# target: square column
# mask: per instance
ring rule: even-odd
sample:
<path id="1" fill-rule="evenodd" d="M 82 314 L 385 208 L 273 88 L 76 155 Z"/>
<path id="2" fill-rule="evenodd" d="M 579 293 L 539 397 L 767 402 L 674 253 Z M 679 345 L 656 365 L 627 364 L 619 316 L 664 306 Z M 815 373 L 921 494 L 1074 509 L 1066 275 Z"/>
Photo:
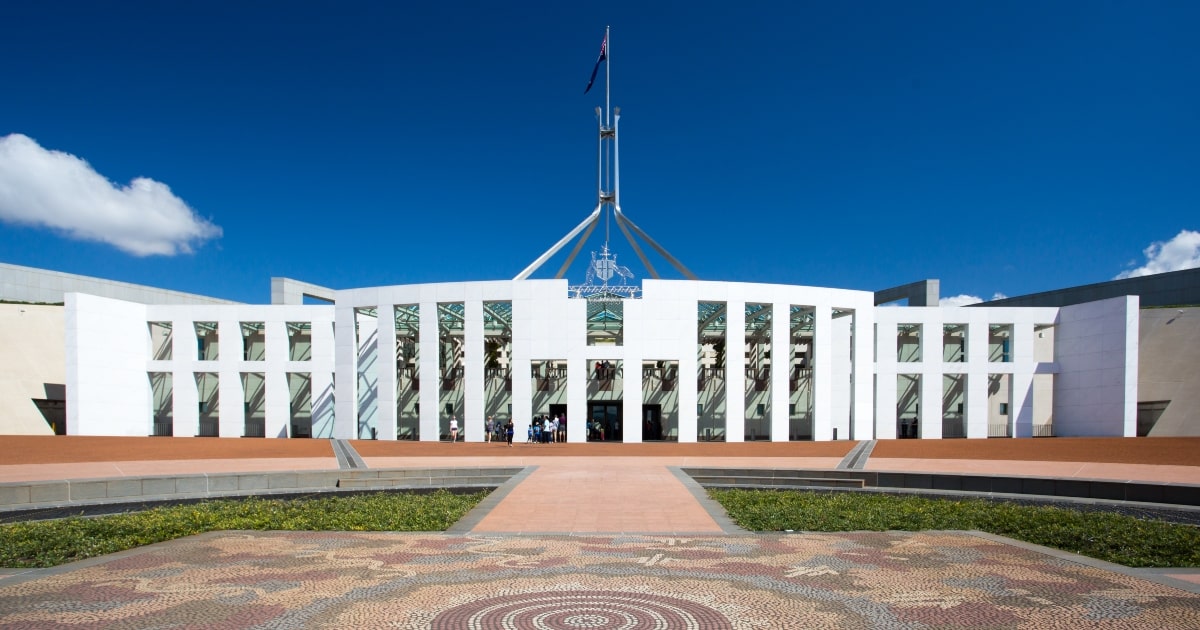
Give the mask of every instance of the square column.
<path id="1" fill-rule="evenodd" d="M 894 322 L 877 322 L 876 328 L 875 345 L 877 349 L 875 359 L 875 439 L 897 439 L 897 373 L 898 365 L 895 346 L 899 326 Z"/>
<path id="2" fill-rule="evenodd" d="M 419 427 L 420 441 L 440 441 L 440 426 L 439 391 L 440 387 L 439 356 L 439 334 L 437 301 L 420 301 L 419 306 L 419 351 L 418 370 L 420 387 L 419 396 Z"/>
<path id="3" fill-rule="evenodd" d="M 726 442 L 744 442 L 745 432 L 745 301 L 727 301 L 726 312 L 726 389 L 725 393 L 726 425 L 725 430 Z"/>
<path id="4" fill-rule="evenodd" d="M 622 443 L 642 443 L 643 406 L 642 377 L 642 358 L 633 358 L 633 353 L 627 353 L 623 359 L 622 424 Z"/>
<path id="5" fill-rule="evenodd" d="M 833 348 L 832 339 L 832 308 L 829 304 L 815 305 L 814 330 L 814 354 L 813 417 L 813 441 L 832 441 L 832 409 Z"/>
<path id="6" fill-rule="evenodd" d="M 791 307 L 790 303 L 776 303 L 771 304 L 772 313 L 770 390 L 771 394 L 771 421 L 770 426 L 771 442 L 785 442 L 789 441 L 790 417 L 790 370 L 791 358 L 790 319 Z"/>
<path id="7" fill-rule="evenodd" d="M 968 309 L 972 311 L 966 334 L 967 344 L 966 419 L 966 433 L 968 439 L 986 439 L 989 435 L 989 402 L 988 383 L 992 366 L 988 358 L 989 326 L 985 311 L 976 315 L 975 309 Z"/>
<path id="8" fill-rule="evenodd" d="M 381 304 L 376 307 L 377 316 L 376 383 L 377 397 L 375 426 L 377 439 L 395 441 L 397 429 L 396 412 L 396 343 L 394 306 L 390 304 Z M 316 393 L 314 381 L 314 407 Z"/>
<path id="9" fill-rule="evenodd" d="M 218 433 L 220 437 L 240 437 L 244 434 L 245 418 L 244 392 L 239 371 L 224 371 L 218 373 L 219 409 L 218 423 L 219 423 Z"/>
<path id="10" fill-rule="evenodd" d="M 568 443 L 583 443 L 587 441 L 587 380 L 588 362 L 586 358 L 574 357 L 567 360 L 568 375 L 567 380 L 567 402 L 568 406 L 567 415 L 567 437 Z M 529 374 L 531 366 L 526 361 L 525 374 Z M 529 400 L 532 392 L 527 392 L 525 400 Z M 526 390 L 530 389 L 528 376 L 526 382 Z"/>
<path id="11" fill-rule="evenodd" d="M 286 371 L 271 370 L 264 373 L 265 401 L 265 437 L 270 438 L 276 437 L 282 438 L 291 437 L 290 419 L 291 421 L 289 387 Z M 281 322 L 277 324 L 281 328 L 285 325 Z M 271 342 L 268 338 L 268 349 Z M 268 324 L 268 332 L 272 325 Z M 286 331 L 284 335 L 286 344 Z"/>
<path id="12" fill-rule="evenodd" d="M 484 411 L 485 407 L 485 387 L 484 354 L 485 336 L 482 300 L 469 300 L 464 302 L 464 406 L 462 422 L 465 441 L 479 442 L 483 441 L 486 418 Z"/>
<path id="13" fill-rule="evenodd" d="M 320 370 L 317 366 L 333 366 L 336 360 L 335 349 L 334 322 L 324 321 L 312 321 L 311 326 L 312 350 L 312 368 L 311 375 L 313 438 L 327 438 L 336 436 L 336 415 L 335 402 L 337 398 L 334 391 L 335 375 L 326 367 Z"/>
<path id="14" fill-rule="evenodd" d="M 851 415 L 852 425 L 850 439 L 865 440 L 875 439 L 875 427 L 873 422 L 874 398 L 874 376 L 873 353 L 875 346 L 873 319 L 870 315 L 873 309 L 860 307 L 856 309 L 853 317 L 852 383 L 852 404 Z"/>
<path id="15" fill-rule="evenodd" d="M 355 309 L 351 307 L 335 306 L 335 337 L 342 341 L 335 346 L 335 412 L 334 437 L 340 439 L 349 439 L 357 437 L 356 429 L 358 418 L 357 402 L 358 398 L 358 357 L 356 344 L 351 341 L 355 339 Z"/>

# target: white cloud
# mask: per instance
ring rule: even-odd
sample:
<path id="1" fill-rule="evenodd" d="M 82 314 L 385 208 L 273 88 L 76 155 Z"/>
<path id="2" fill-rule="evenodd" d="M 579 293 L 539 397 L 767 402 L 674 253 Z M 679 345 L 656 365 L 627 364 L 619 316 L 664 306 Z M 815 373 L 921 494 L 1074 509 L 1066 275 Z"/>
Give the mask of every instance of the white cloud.
<path id="1" fill-rule="evenodd" d="M 971 295 L 961 294 L 956 296 L 939 298 L 939 306 L 955 306 L 957 307 L 980 303 L 984 301 L 981 297 Z M 1007 296 L 1002 293 L 995 292 L 989 301 L 1005 299 Z"/>
<path id="2" fill-rule="evenodd" d="M 200 217 L 165 184 L 143 177 L 133 179 L 128 186 L 116 185 L 98 173 L 84 160 L 67 153 L 45 149 L 32 139 L 19 133 L 0 137 L 0 221 L 49 228 L 62 232 L 69 238 L 107 243 L 136 256 L 169 255 L 192 252 L 192 246 L 221 235 L 221 228 Z"/>
<path id="3" fill-rule="evenodd" d="M 1154 274 L 1200 267 L 1200 232 L 1192 231 L 1185 229 L 1169 241 L 1152 243 L 1142 251 L 1147 259 L 1143 266 L 1120 273 L 1113 279 L 1120 279 L 1145 276 Z"/>
<path id="4" fill-rule="evenodd" d="M 939 306 L 963 306 L 980 303 L 983 301 L 981 297 L 962 294 L 950 297 L 943 297 L 939 299 Z"/>

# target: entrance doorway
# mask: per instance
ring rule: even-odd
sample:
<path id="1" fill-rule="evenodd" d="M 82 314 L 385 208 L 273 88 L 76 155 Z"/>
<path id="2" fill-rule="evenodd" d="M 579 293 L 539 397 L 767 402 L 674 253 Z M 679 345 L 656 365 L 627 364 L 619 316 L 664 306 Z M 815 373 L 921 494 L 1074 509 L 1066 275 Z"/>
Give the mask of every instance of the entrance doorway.
<path id="1" fill-rule="evenodd" d="M 588 403 L 588 441 L 622 441 L 622 405 L 620 401 L 597 401 Z"/>
<path id="2" fill-rule="evenodd" d="M 664 439 L 662 420 L 661 405 L 655 404 L 644 404 L 642 411 L 642 441 L 660 441 Z"/>
<path id="3" fill-rule="evenodd" d="M 565 443 L 567 439 L 566 437 L 567 433 L 566 424 L 567 404 L 549 404 L 549 417 L 552 418 L 558 417 L 560 421 L 560 425 L 558 434 L 554 436 L 555 440 L 559 442 Z"/>

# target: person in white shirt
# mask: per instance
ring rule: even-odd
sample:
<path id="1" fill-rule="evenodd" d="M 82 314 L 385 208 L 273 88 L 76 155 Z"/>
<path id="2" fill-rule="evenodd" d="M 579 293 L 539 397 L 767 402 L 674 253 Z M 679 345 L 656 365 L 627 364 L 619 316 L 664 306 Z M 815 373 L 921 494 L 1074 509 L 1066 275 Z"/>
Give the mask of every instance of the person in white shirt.
<path id="1" fill-rule="evenodd" d="M 452 415 L 450 422 L 450 437 L 452 443 L 456 441 L 459 430 L 458 421 L 456 416 Z"/>

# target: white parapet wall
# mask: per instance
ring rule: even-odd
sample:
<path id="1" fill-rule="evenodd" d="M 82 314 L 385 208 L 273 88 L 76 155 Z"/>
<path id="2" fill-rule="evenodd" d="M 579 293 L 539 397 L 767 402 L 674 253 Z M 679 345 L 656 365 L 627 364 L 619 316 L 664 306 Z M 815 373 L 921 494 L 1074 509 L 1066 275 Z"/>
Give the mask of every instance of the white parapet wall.
<path id="1" fill-rule="evenodd" d="M 1136 436 L 1137 426 L 1138 349 L 1139 303 L 1138 296 L 1125 296 L 1081 304 L 1061 307 L 1056 334 L 1056 357 L 1061 370 L 1054 387 L 1054 424 L 1057 436 Z"/>
<path id="2" fill-rule="evenodd" d="M 1135 435 L 1136 427 L 1138 316 L 1136 297 L 1065 307 L 875 307 L 870 292 L 800 286 L 697 281 L 645 280 L 641 299 L 623 300 L 621 341 L 588 344 L 588 301 L 570 297 L 565 280 L 522 280 L 392 286 L 336 291 L 336 306 L 288 305 L 149 305 L 82 294 L 67 294 L 65 312 L 68 433 L 84 435 L 249 435 L 397 439 L 401 411 L 423 440 L 437 440 L 446 434 L 451 409 L 468 440 L 479 441 L 490 402 L 485 375 L 485 312 L 488 303 L 506 303 L 511 317 L 510 391 L 504 393 L 520 441 L 534 416 L 550 404 L 567 411 L 569 442 L 586 441 L 585 421 L 595 408 L 619 406 L 624 442 L 640 442 L 642 415 L 655 406 L 644 399 L 643 380 L 658 365 L 677 365 L 674 440 L 698 441 L 702 393 L 698 381 L 700 311 L 715 307 L 724 319 L 724 391 L 721 430 L 726 441 L 792 439 L 789 376 L 800 352 L 805 356 L 813 440 L 968 437 L 1058 435 Z M 561 377 L 551 400 L 531 383 L 531 371 L 551 366 Z M 598 390 L 594 365 L 618 365 L 621 373 L 612 389 Z M 398 314 L 407 313 L 405 339 L 420 352 L 408 364 L 398 344 Z M 769 347 L 762 327 L 747 333 L 747 315 L 771 313 Z M 791 327 L 812 331 L 803 351 L 792 347 Z M 151 390 L 151 377 L 165 381 L 169 374 L 171 399 Z M 455 365 L 441 365 L 449 351 Z"/>
<path id="3" fill-rule="evenodd" d="M 67 379 L 67 434 L 74 435 L 144 436 L 150 435 L 150 389 L 147 373 L 150 343 L 146 320 L 146 305 L 138 303 L 77 293 L 66 293 L 65 298 L 66 363 Z"/>
<path id="4" fill-rule="evenodd" d="M 171 411 L 173 436 L 201 435 L 201 412 L 197 375 L 215 375 L 219 383 L 219 436 L 232 437 L 245 435 L 243 377 L 247 374 L 262 374 L 266 380 L 265 429 L 266 437 L 287 437 L 291 434 L 292 402 L 288 374 L 301 374 L 310 379 L 312 431 L 327 433 L 312 437 L 333 437 L 333 306 L 267 305 L 147 305 L 81 294 L 66 294 L 68 434 L 85 435 L 147 436 L 154 432 L 150 373 L 169 374 L 172 382 Z M 261 325 L 265 335 L 265 355 L 248 359 L 244 351 L 243 336 L 246 324 Z M 311 338 L 302 357 L 290 356 L 291 338 L 297 324 L 305 325 Z M 203 351 L 196 324 L 202 328 L 216 325 L 211 338 L 219 346 L 215 357 Z M 169 356 L 155 356 L 156 341 L 151 334 L 151 322 L 157 331 L 169 332 Z"/>

